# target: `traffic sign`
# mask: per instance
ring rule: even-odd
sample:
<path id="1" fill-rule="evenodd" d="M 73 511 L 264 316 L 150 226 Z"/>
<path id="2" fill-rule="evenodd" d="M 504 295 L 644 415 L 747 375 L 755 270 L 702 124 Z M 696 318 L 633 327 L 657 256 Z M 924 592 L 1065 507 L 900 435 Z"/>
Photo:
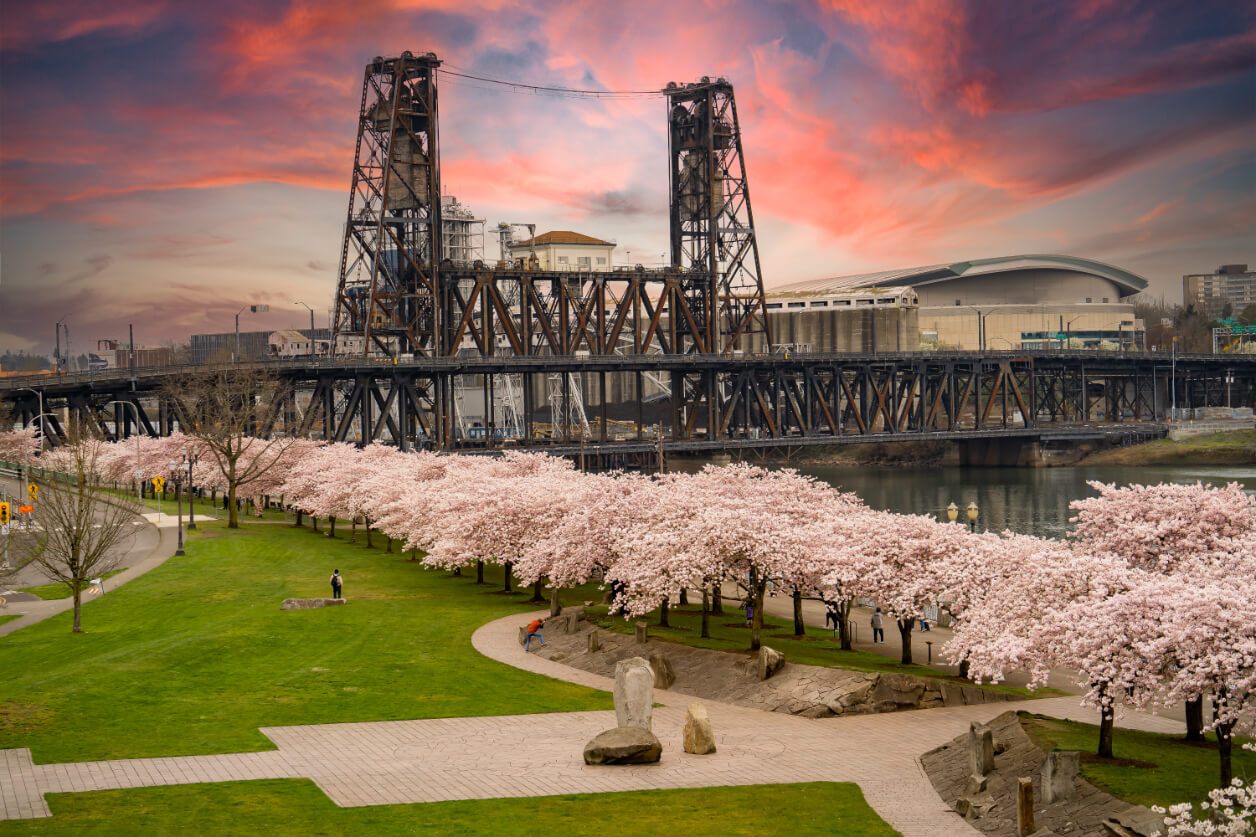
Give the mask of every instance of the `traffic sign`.
<path id="1" fill-rule="evenodd" d="M 27 493 L 32 503 L 37 500 L 39 492 L 38 486 L 32 483 L 28 486 Z"/>
<path id="2" fill-rule="evenodd" d="M 28 514 L 33 513 L 34 509 L 34 505 L 18 505 L 18 513 Z"/>
<path id="3" fill-rule="evenodd" d="M 164 478 L 159 475 L 152 478 L 151 482 L 156 490 L 161 491 L 162 487 L 164 486 L 165 482 Z"/>

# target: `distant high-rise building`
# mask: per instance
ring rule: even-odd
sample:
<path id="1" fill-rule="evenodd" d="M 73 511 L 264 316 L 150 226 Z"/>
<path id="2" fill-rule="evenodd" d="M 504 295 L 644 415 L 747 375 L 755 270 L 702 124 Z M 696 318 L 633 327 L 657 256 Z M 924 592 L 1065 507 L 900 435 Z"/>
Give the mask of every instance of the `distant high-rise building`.
<path id="1" fill-rule="evenodd" d="M 1183 276 L 1183 305 L 1192 305 L 1206 316 L 1215 319 L 1224 316 L 1226 304 L 1230 305 L 1232 315 L 1236 315 L 1249 305 L 1256 302 L 1256 272 L 1251 271 L 1247 264 L 1221 265 L 1215 273 L 1188 275 Z"/>

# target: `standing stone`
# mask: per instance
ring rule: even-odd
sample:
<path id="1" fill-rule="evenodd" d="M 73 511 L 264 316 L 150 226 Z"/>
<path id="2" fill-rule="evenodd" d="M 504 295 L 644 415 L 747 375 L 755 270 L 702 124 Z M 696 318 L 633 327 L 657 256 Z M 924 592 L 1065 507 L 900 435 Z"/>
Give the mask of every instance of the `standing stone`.
<path id="1" fill-rule="evenodd" d="M 671 687 L 675 681 L 675 673 L 667 658 L 660 652 L 654 652 L 649 659 L 649 663 L 654 673 L 654 688 L 667 689 Z"/>
<path id="2" fill-rule="evenodd" d="M 1027 837 L 1036 831 L 1034 820 L 1034 797 L 1032 779 L 1027 777 L 1018 778 L 1017 796 L 1017 837 Z"/>
<path id="3" fill-rule="evenodd" d="M 635 624 L 635 641 L 640 644 L 645 644 L 648 640 L 648 623 L 644 621 L 637 621 Z"/>
<path id="4" fill-rule="evenodd" d="M 632 657 L 616 663 L 614 691 L 613 695 L 618 727 L 637 727 L 651 731 L 652 723 L 653 693 L 654 673 L 647 661 L 640 657 Z"/>
<path id="5" fill-rule="evenodd" d="M 987 725 L 973 720 L 970 726 L 969 740 L 970 754 L 970 774 L 974 777 L 984 777 L 995 769 L 994 758 L 993 735 L 992 731 Z"/>
<path id="6" fill-rule="evenodd" d="M 783 667 L 785 663 L 785 656 L 781 653 L 767 646 L 761 646 L 758 663 L 758 679 L 765 680 L 769 678 Z"/>
<path id="7" fill-rule="evenodd" d="M 708 715 L 703 705 L 699 703 L 691 703 L 688 708 L 683 735 L 683 746 L 684 752 L 694 754 L 708 754 L 716 752 L 712 726 Z"/>
<path id="8" fill-rule="evenodd" d="M 600 639 L 598 630 L 594 628 L 588 635 L 588 653 L 594 653 L 600 651 Z"/>
<path id="9" fill-rule="evenodd" d="M 1048 753 L 1040 769 L 1042 796 L 1043 802 L 1049 804 L 1070 798 L 1074 792 L 1074 781 L 1079 771 L 1079 753 L 1075 751 L 1070 752 L 1057 751 Z"/>

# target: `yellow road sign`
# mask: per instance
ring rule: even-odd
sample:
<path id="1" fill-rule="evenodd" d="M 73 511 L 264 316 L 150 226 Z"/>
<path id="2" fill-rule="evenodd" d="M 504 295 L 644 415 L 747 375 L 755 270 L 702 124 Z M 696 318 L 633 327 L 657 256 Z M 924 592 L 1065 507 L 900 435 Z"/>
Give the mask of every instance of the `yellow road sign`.
<path id="1" fill-rule="evenodd" d="M 28 487 L 27 491 L 30 499 L 33 503 L 37 499 L 39 492 L 38 486 L 32 483 Z"/>
<path id="2" fill-rule="evenodd" d="M 157 491 L 161 491 L 162 488 L 166 482 L 164 478 L 160 476 L 156 476 L 152 478 L 151 482 L 154 487 Z"/>

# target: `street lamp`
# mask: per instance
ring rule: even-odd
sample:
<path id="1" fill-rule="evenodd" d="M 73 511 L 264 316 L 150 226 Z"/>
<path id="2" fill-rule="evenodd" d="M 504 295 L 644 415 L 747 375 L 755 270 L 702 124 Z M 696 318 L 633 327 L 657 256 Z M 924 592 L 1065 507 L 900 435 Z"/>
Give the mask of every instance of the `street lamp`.
<path id="1" fill-rule="evenodd" d="M 176 460 L 170 460 L 168 464 L 170 473 L 175 483 L 178 513 L 177 520 L 177 546 L 175 556 L 182 556 L 185 554 L 183 546 L 182 512 L 181 491 L 181 482 L 180 478 L 181 468 L 181 464 Z"/>
<path id="2" fill-rule="evenodd" d="M 979 309 L 971 305 L 964 305 L 978 314 L 978 348 L 982 351 L 986 350 L 985 323 L 985 319 L 991 311 L 988 310 L 984 313 Z"/>
<path id="3" fill-rule="evenodd" d="M 1070 348 L 1071 336 L 1070 338 L 1072 324 L 1086 315 L 1079 315 L 1068 321 L 1065 327 L 1064 334 L 1065 332 L 1065 344 L 1064 348 Z"/>
<path id="4" fill-rule="evenodd" d="M 196 444 L 192 444 L 190 452 L 186 445 L 182 447 L 183 463 L 187 471 L 187 480 L 189 487 L 189 520 L 187 528 L 189 531 L 197 529 L 194 519 L 194 507 L 193 484 L 192 480 L 193 468 L 198 460 L 198 448 Z"/>
<path id="5" fill-rule="evenodd" d="M 959 512 L 958 506 L 954 502 L 950 502 L 946 509 L 946 512 L 948 520 L 953 523 L 957 520 Z"/>
<path id="6" fill-rule="evenodd" d="M 135 414 L 135 419 L 136 431 L 135 435 L 136 451 L 136 468 L 135 473 L 136 477 L 137 499 L 142 505 L 142 472 L 140 458 L 140 440 L 138 431 L 140 426 L 140 422 L 138 408 L 133 402 L 117 400 L 112 400 L 105 403 L 103 406 L 108 406 L 112 404 L 120 404 L 131 407 Z M 120 436 L 117 428 L 115 423 L 115 433 Z"/>
<path id="7" fill-rule="evenodd" d="M 979 512 L 976 502 L 971 500 L 966 509 L 967 516 L 970 526 L 970 530 L 974 532 Z"/>
<path id="8" fill-rule="evenodd" d="M 44 419 L 45 413 L 43 407 L 42 390 L 38 390 L 28 387 L 19 387 L 16 391 L 29 391 L 37 395 L 38 400 L 39 414 L 38 418 L 40 429 L 40 453 L 41 459 L 44 449 L 44 441 L 46 434 L 46 425 Z"/>
<path id="9" fill-rule="evenodd" d="M 310 354 L 313 359 L 315 353 L 315 342 L 314 319 L 314 313 L 313 309 L 302 301 L 298 301 L 293 304 L 302 305 L 308 309 L 310 316 Z"/>
<path id="10" fill-rule="evenodd" d="M 239 363 L 240 347 L 239 319 L 241 315 L 246 309 L 253 313 L 265 313 L 269 311 L 269 305 L 246 305 L 239 310 L 235 316 L 235 354 L 233 358 L 234 363 Z"/>

